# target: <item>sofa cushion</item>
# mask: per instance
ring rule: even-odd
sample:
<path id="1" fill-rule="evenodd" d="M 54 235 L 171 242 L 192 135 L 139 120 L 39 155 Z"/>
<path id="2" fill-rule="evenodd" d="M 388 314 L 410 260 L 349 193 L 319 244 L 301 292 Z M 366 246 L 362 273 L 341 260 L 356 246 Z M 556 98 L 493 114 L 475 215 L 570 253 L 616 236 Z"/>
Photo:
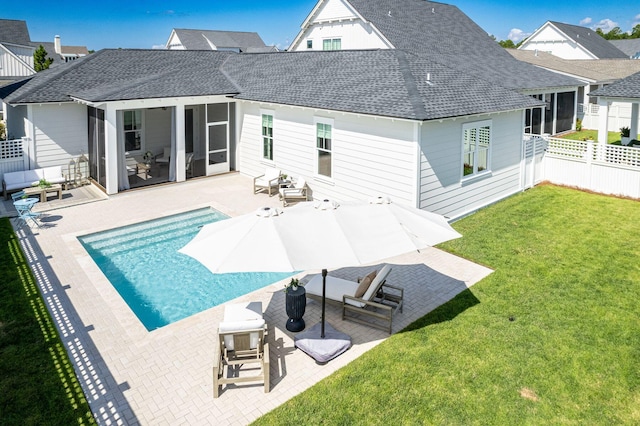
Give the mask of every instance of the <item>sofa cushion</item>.
<path id="1" fill-rule="evenodd" d="M 10 185 L 21 184 L 25 182 L 24 171 L 19 171 L 15 172 L 10 172 L 4 173 L 4 180 L 8 187 Z"/>
<path id="2" fill-rule="evenodd" d="M 52 166 L 41 169 L 43 178 L 50 183 L 61 183 L 65 181 L 64 177 L 62 173 L 62 166 Z"/>
<path id="3" fill-rule="evenodd" d="M 360 284 L 357 289 L 354 296 L 358 298 L 362 298 L 373 281 L 377 273 L 377 270 L 374 270 L 366 276 L 360 282 Z"/>

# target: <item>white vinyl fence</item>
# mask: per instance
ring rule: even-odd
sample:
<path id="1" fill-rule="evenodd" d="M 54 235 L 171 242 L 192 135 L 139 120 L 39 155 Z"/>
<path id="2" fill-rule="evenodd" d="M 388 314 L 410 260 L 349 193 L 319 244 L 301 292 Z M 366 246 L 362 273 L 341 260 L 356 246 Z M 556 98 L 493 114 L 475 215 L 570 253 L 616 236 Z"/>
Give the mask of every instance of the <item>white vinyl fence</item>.
<path id="1" fill-rule="evenodd" d="M 28 145 L 27 141 L 24 139 L 4 140 L 0 140 L 0 183 L 4 177 L 4 173 L 25 170 L 29 168 Z"/>
<path id="2" fill-rule="evenodd" d="M 543 166 L 543 173 L 544 179 L 556 184 L 575 187 L 601 193 L 636 198 L 640 198 L 640 148 L 603 144 L 592 141 L 577 141 L 546 137 L 547 145 Z"/>

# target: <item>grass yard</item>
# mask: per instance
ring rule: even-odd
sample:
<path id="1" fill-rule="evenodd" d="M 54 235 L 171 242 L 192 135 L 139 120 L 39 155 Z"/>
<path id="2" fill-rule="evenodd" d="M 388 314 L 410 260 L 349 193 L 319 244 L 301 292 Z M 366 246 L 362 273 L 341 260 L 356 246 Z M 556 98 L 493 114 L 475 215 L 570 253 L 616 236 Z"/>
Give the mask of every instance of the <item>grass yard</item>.
<path id="1" fill-rule="evenodd" d="M 442 245 L 444 249 L 493 268 L 496 272 L 321 382 L 254 422 L 259 425 L 335 424 L 578 425 L 640 424 L 640 203 L 551 186 L 540 186 L 483 210 L 453 225 L 465 237 Z"/>
<path id="2" fill-rule="evenodd" d="M 579 141 L 591 139 L 595 141 L 598 139 L 598 130 L 583 129 L 583 130 L 570 133 L 560 136 L 561 139 L 579 140 Z M 620 145 L 621 137 L 620 132 L 613 132 L 609 131 L 608 134 L 608 143 Z"/>
<path id="3" fill-rule="evenodd" d="M 95 423 L 64 347 L 58 337 L 57 331 L 41 297 L 32 273 L 27 264 L 9 220 L 0 217 L 0 277 L 0 425 L 89 425 Z"/>

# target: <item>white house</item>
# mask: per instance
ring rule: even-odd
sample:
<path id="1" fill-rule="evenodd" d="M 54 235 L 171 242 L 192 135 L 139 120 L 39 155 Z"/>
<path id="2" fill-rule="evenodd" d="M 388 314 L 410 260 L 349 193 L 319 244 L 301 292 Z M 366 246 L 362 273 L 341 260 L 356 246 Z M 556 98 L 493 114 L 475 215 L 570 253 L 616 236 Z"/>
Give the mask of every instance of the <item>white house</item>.
<path id="1" fill-rule="evenodd" d="M 546 52 L 511 49 L 506 50 L 517 59 L 561 74 L 573 77 L 584 83 L 578 90 L 578 118 L 582 120 L 583 127 L 587 129 L 597 129 L 600 125 L 600 108 L 595 97 L 589 97 L 591 92 L 620 80 L 640 71 L 640 61 L 634 61 L 626 59 L 586 59 L 576 60 L 564 59 Z M 608 129 L 617 133 L 621 127 L 626 127 L 630 125 L 632 112 L 631 103 L 621 102 L 614 102 L 609 105 Z"/>
<path id="2" fill-rule="evenodd" d="M 314 198 L 353 199 L 387 194 L 397 201 L 456 218 L 523 189 L 525 180 L 523 134 L 525 111 L 541 110 L 546 104 L 525 92 L 565 90 L 576 95 L 577 81 L 515 60 L 454 6 L 416 0 L 358 2 L 358 8 L 375 6 L 403 19 L 393 24 L 406 33 L 407 19 L 422 24 L 412 34 L 426 34 L 418 46 L 439 46 L 444 39 L 453 44 L 433 58 L 421 51 L 404 48 L 263 53 L 179 50 L 104 50 L 0 90 L 0 97 L 8 106 L 9 131 L 28 138 L 31 168 L 64 163 L 81 151 L 88 153 L 92 179 L 109 194 L 129 188 L 128 157 L 151 153 L 169 158 L 167 181 L 187 180 L 186 160 L 191 152 L 202 164 L 200 175 L 212 175 L 233 170 L 256 177 L 272 166 L 290 175 L 305 177 Z M 469 73 L 469 60 L 480 70 Z M 428 22 L 437 7 L 438 20 Z"/>
<path id="3" fill-rule="evenodd" d="M 546 52 L 565 59 L 629 59 L 629 56 L 624 53 L 611 43 L 589 28 L 574 25 L 551 21 L 547 21 L 544 25 L 539 28 L 517 48 L 521 50 L 528 50 Z"/>
<path id="4" fill-rule="evenodd" d="M 47 53 L 47 57 L 54 59 L 53 66 L 57 65 L 62 62 L 62 63 L 72 61 L 89 54 L 88 50 L 86 46 L 72 46 L 62 45 L 60 36 L 56 35 L 53 42 L 31 42 L 32 46 L 37 49 L 41 44 Z"/>
<path id="5" fill-rule="evenodd" d="M 31 75 L 35 73 L 33 66 L 33 54 L 35 50 L 31 45 L 27 26 L 25 21 L 0 19 L 0 80 L 13 80 L 17 77 L 22 77 Z"/>
<path id="6" fill-rule="evenodd" d="M 254 32 L 184 29 L 173 29 L 166 44 L 166 49 L 173 50 L 212 50 L 231 51 L 239 53 L 244 52 L 253 53 L 278 51 L 274 46 L 266 46 L 264 42 L 258 34 Z"/>

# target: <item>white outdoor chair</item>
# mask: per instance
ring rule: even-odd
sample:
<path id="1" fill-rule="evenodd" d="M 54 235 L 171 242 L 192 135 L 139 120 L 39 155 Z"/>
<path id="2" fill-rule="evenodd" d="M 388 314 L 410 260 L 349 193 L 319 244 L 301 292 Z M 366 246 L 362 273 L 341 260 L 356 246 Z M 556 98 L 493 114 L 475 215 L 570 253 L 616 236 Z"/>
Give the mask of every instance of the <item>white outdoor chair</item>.
<path id="1" fill-rule="evenodd" d="M 219 342 L 214 353 L 213 378 L 213 397 L 218 398 L 221 385 L 248 382 L 264 382 L 264 392 L 269 393 L 269 348 L 266 338 L 267 327 L 262 316 L 262 302 L 249 302 L 251 303 L 231 304 L 225 306 L 224 320 L 219 324 L 218 337 Z M 245 372 L 258 370 L 258 374 L 240 376 L 241 369 Z"/>
<path id="2" fill-rule="evenodd" d="M 292 186 L 288 187 L 281 187 L 279 190 L 279 197 L 282 202 L 284 207 L 288 206 L 289 202 L 294 201 L 308 201 L 308 195 L 307 193 L 308 189 L 305 178 L 298 178 Z"/>
<path id="3" fill-rule="evenodd" d="M 279 169 L 268 167 L 263 175 L 254 178 L 254 194 L 255 194 L 264 190 L 267 190 L 269 196 L 272 196 L 274 188 L 278 188 L 281 177 L 281 173 Z"/>
<path id="4" fill-rule="evenodd" d="M 155 159 L 156 163 L 163 164 L 169 164 L 171 155 L 171 147 L 164 147 L 163 150 L 163 154 Z"/>

